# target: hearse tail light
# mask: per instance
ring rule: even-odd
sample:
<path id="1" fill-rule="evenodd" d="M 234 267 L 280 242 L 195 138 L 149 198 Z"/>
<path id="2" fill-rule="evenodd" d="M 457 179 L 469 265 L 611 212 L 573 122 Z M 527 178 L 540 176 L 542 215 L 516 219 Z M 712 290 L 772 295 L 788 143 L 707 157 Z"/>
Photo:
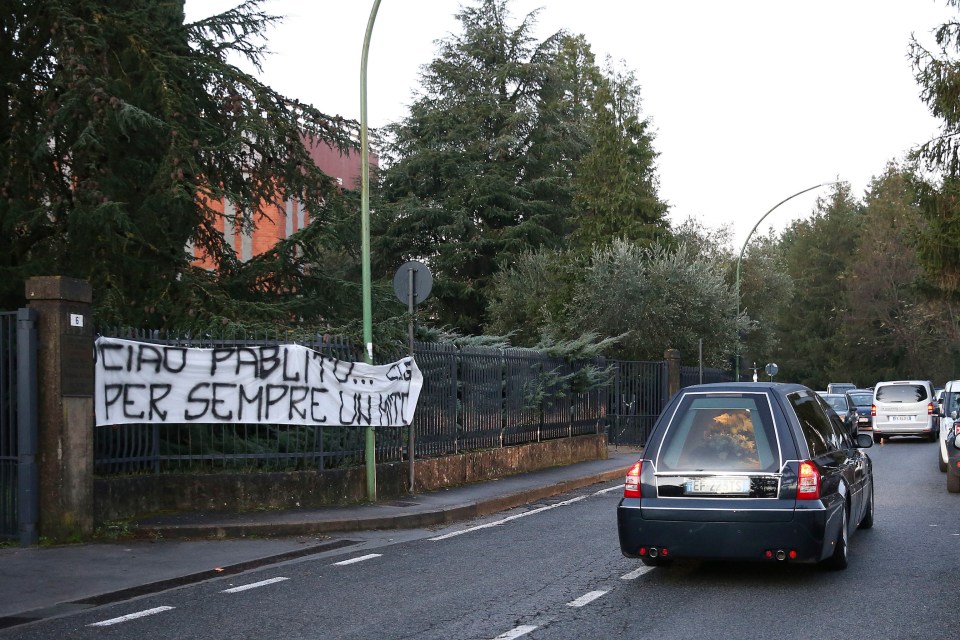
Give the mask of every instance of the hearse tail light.
<path id="1" fill-rule="evenodd" d="M 799 475 L 797 493 L 797 499 L 805 499 L 803 500 L 818 499 L 820 496 L 820 482 L 821 478 L 817 466 L 811 461 L 802 461 L 799 467 Z"/>
<path id="2" fill-rule="evenodd" d="M 637 461 L 629 470 L 626 476 L 624 487 L 623 498 L 641 498 L 640 481 L 640 477 L 642 465 L 642 461 Z"/>

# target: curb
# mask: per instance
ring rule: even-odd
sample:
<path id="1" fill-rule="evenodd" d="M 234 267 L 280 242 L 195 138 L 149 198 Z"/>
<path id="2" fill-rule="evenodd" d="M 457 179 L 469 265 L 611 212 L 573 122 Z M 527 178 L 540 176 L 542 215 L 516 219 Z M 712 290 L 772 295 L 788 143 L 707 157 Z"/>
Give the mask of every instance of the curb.
<path id="1" fill-rule="evenodd" d="M 492 498 L 418 512 L 388 516 L 375 515 L 367 517 L 293 522 L 254 522 L 231 524 L 216 523 L 204 524 L 139 525 L 131 532 L 135 538 L 164 539 L 221 539 L 251 537 L 274 537 L 297 536 L 377 530 L 421 528 L 449 524 L 479 517 L 520 506 L 566 492 L 624 477 L 630 466 L 626 466 L 621 469 L 615 469 L 542 487 L 534 488 Z"/>

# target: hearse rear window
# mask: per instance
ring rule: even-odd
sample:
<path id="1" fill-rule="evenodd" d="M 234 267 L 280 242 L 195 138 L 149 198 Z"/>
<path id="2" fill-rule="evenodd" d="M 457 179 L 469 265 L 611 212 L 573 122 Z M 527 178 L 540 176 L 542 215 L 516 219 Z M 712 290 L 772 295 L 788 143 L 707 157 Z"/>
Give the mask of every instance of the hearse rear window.
<path id="1" fill-rule="evenodd" d="M 761 394 L 749 394 L 730 396 L 688 394 L 682 401 L 666 433 L 660 448 L 659 471 L 685 470 L 708 471 L 719 470 L 776 472 L 779 468 L 779 450 L 766 396 Z"/>

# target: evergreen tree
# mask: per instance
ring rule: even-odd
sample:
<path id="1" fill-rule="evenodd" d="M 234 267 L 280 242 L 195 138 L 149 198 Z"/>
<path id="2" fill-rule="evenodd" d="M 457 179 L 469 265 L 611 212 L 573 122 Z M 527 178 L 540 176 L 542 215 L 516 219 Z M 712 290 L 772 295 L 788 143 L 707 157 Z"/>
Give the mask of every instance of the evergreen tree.
<path id="1" fill-rule="evenodd" d="M 794 293 L 794 283 L 787 270 L 778 235 L 771 231 L 770 235 L 754 237 L 748 246 L 741 263 L 740 276 L 740 309 L 743 316 L 744 332 L 741 354 L 746 363 L 756 362 L 759 367 L 776 360 L 779 336 L 776 329 L 778 320 L 785 311 Z M 730 272 L 735 274 L 736 264 L 732 259 Z M 741 365 L 741 376 L 746 373 Z"/>
<path id="2" fill-rule="evenodd" d="M 510 335 L 511 342 L 518 346 L 533 347 L 546 335 L 565 337 L 569 305 L 577 288 L 583 284 L 583 274 L 588 262 L 584 257 L 567 250 L 544 250 L 537 252 L 529 252 L 519 255 L 513 264 L 500 270 L 494 276 L 490 294 L 486 331 L 495 335 Z"/>
<path id="3" fill-rule="evenodd" d="M 847 271 L 853 263 L 861 219 L 860 206 L 850 194 L 849 184 L 842 183 L 835 186 L 829 196 L 818 199 L 816 209 L 809 219 L 796 222 L 784 233 L 781 242 L 787 272 L 793 281 L 793 297 L 783 308 L 777 327 L 777 340 L 780 350 L 775 359 L 781 369 L 781 379 L 796 381 L 814 388 L 825 388 L 830 378 L 838 374 L 849 377 L 849 370 L 844 367 L 839 331 L 847 316 Z"/>
<path id="4" fill-rule="evenodd" d="M 93 284 L 96 314 L 101 323 L 123 323 L 159 327 L 199 321 L 240 321 L 247 315 L 289 321 L 296 307 L 285 300 L 272 309 L 255 295 L 265 283 L 240 264 L 217 227 L 223 215 L 217 206 L 225 197 L 236 206 L 235 226 L 249 230 L 266 204 L 280 205 L 287 196 L 301 199 L 316 220 L 338 209 L 336 187 L 312 162 L 304 141 L 327 142 L 345 149 L 349 144 L 349 128 L 341 121 L 284 98 L 229 62 L 231 55 L 243 56 L 258 68 L 264 51 L 259 37 L 277 19 L 259 10 L 259 0 L 248 0 L 235 9 L 192 24 L 184 24 L 183 0 L 12 0 L 0 19 L 0 234 L 0 305 L 10 308 L 22 302 L 24 279 L 32 275 L 58 274 L 88 279 Z M 191 246 L 221 266 L 215 274 L 194 267 Z M 273 284 L 303 293 L 303 281 Z"/>
<path id="5" fill-rule="evenodd" d="M 918 193 L 922 211 L 927 223 L 920 231 L 921 236 L 917 245 L 917 256 L 930 282 L 947 294 L 956 298 L 960 293 L 960 98 L 960 21 L 953 19 L 940 26 L 935 32 L 935 40 L 938 50 L 932 51 L 915 38 L 911 39 L 909 51 L 921 97 L 935 117 L 941 120 L 941 131 L 937 136 L 918 148 L 915 154 L 932 171 L 933 181 L 918 182 Z M 946 0 L 950 6 L 960 9 L 960 0 Z"/>
<path id="6" fill-rule="evenodd" d="M 511 27 L 507 0 L 482 0 L 456 14 L 463 31 L 440 42 L 438 57 L 423 69 L 422 94 L 412 105 L 409 116 L 386 131 L 389 138 L 382 184 L 383 203 L 378 203 L 375 240 L 383 275 L 407 258 L 427 259 L 435 276 L 433 292 L 425 307 L 436 323 L 447 325 L 462 333 L 476 333 L 485 325 L 489 291 L 494 273 L 525 251 L 562 247 L 571 225 L 573 163 L 583 154 L 584 140 L 578 128 L 593 80 L 590 71 L 581 68 L 593 59 L 584 43 L 560 33 L 537 43 L 531 35 L 536 14 L 528 14 L 517 27 Z"/>
<path id="7" fill-rule="evenodd" d="M 573 240 L 579 246 L 588 248 L 594 244 L 605 244 L 616 237 L 647 244 L 666 236 L 669 225 L 666 219 L 667 205 L 658 198 L 654 161 L 657 155 L 652 146 L 653 138 L 649 131 L 649 122 L 640 118 L 640 90 L 633 73 L 615 70 L 608 62 L 606 73 L 595 92 L 591 107 L 593 116 L 589 128 L 591 148 L 577 167 L 575 203 L 581 211 Z"/>
<path id="8" fill-rule="evenodd" d="M 955 303 L 926 296 L 916 245 L 926 223 L 917 204 L 915 189 L 916 179 L 913 173 L 890 163 L 882 175 L 872 180 L 866 194 L 862 228 L 855 260 L 848 271 L 847 284 L 849 313 L 841 329 L 844 359 L 857 378 L 846 377 L 866 386 L 880 380 L 912 378 L 943 380 L 954 378 L 957 338 L 951 319 L 956 315 Z"/>

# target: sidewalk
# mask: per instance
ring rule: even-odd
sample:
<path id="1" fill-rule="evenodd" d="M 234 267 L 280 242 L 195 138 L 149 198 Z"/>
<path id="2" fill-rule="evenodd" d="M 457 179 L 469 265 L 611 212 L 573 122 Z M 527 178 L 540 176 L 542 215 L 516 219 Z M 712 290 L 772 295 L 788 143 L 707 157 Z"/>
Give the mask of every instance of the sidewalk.
<path id="1" fill-rule="evenodd" d="M 238 573 L 260 566 L 323 552 L 355 543 L 348 540 L 317 539 L 318 535 L 389 529 L 420 528 L 472 519 L 601 482 L 620 481 L 638 457 L 637 449 L 610 447 L 608 459 L 584 462 L 440 491 L 420 494 L 389 502 L 317 509 L 236 514 L 212 513 L 179 514 L 145 519 L 132 524 L 130 534 L 142 539 L 105 543 L 25 548 L 0 548 L 0 636 L 5 628 L 216 577 Z"/>

